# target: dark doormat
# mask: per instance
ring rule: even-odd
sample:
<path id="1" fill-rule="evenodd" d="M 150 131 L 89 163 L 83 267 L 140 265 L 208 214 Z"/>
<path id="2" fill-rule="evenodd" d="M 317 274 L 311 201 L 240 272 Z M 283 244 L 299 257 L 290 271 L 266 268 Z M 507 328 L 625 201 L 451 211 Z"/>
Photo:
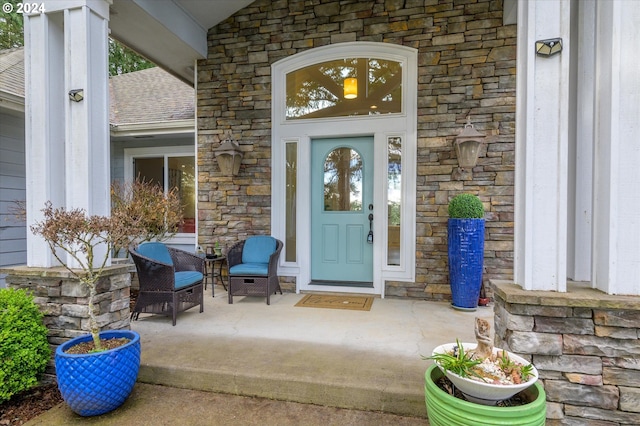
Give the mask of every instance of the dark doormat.
<path id="1" fill-rule="evenodd" d="M 307 294 L 294 306 L 301 307 L 324 308 L 368 311 L 370 310 L 374 299 L 374 297 L 361 296 L 346 296 Z"/>

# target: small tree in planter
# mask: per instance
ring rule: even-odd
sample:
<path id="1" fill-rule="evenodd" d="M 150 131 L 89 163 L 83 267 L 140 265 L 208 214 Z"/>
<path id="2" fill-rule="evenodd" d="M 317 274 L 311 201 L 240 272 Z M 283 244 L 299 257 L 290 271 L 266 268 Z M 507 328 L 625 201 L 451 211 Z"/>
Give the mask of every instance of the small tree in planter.
<path id="1" fill-rule="evenodd" d="M 96 316 L 97 307 L 93 304 L 97 294 L 96 286 L 105 271 L 113 246 L 126 245 L 130 234 L 137 235 L 140 231 L 141 219 L 127 216 L 122 210 L 109 217 L 93 215 L 89 217 L 83 209 L 54 208 L 49 201 L 43 210 L 44 218 L 30 227 L 33 233 L 43 237 L 57 260 L 81 283 L 89 289 L 88 308 L 90 335 L 79 336 L 61 345 L 56 349 L 55 360 L 58 385 L 63 398 L 73 411 L 84 416 L 100 415 L 119 407 L 128 397 L 136 380 L 140 363 L 140 337 L 136 332 L 128 330 L 117 330 L 101 332 Z"/>
<path id="2" fill-rule="evenodd" d="M 453 308 L 464 310 L 473 310 L 477 308 L 482 281 L 484 250 L 484 208 L 479 198 L 471 194 L 459 194 L 450 201 L 448 211 L 450 217 L 448 221 L 448 254 L 450 283 L 452 294 Z"/>
<path id="3" fill-rule="evenodd" d="M 96 285 L 101 277 L 110 257 L 110 251 L 114 246 L 127 244 L 130 234 L 140 233 L 140 221 L 122 214 L 118 214 L 110 217 L 93 215 L 89 217 L 83 209 L 77 209 L 67 210 L 63 208 L 54 208 L 49 201 L 42 211 L 44 216 L 43 220 L 32 225 L 31 231 L 45 239 L 52 253 L 59 263 L 83 284 L 87 286 L 89 291 L 88 304 L 90 329 L 94 346 L 93 350 L 98 351 L 102 350 L 99 334 L 99 329 L 94 301 L 97 294 Z"/>

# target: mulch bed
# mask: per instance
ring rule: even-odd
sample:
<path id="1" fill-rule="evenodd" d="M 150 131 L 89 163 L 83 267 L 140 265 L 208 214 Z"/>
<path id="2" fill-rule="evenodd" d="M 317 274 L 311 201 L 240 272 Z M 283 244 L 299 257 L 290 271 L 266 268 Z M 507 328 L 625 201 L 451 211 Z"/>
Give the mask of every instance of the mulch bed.
<path id="1" fill-rule="evenodd" d="M 54 407 L 63 401 L 56 384 L 55 383 L 36 387 L 13 396 L 10 400 L 0 404 L 0 425 L 5 426 L 16 426 L 21 425 Z"/>

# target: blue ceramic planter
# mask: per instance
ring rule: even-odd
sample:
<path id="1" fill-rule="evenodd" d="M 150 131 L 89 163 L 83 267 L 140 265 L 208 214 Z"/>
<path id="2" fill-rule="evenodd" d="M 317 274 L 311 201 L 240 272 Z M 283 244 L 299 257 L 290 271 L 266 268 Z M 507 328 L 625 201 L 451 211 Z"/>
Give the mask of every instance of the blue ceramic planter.
<path id="1" fill-rule="evenodd" d="M 452 300 L 454 308 L 473 309 L 477 308 L 482 282 L 484 250 L 484 233 L 485 223 L 484 219 L 448 219 L 448 251 L 450 283 L 452 294 Z"/>
<path id="2" fill-rule="evenodd" d="M 57 348 L 55 355 L 55 361 L 58 386 L 62 396 L 65 401 L 73 411 L 82 416 L 94 416 L 104 414 L 117 408 L 124 403 L 131 392 L 138 376 L 141 348 L 139 335 L 136 331 L 124 330 L 114 330 L 99 333 L 101 338 L 127 338 L 132 340 L 125 345 L 103 352 L 88 354 L 65 354 L 65 350 L 79 343 L 90 341 L 92 335 L 83 335 L 64 343 Z"/>

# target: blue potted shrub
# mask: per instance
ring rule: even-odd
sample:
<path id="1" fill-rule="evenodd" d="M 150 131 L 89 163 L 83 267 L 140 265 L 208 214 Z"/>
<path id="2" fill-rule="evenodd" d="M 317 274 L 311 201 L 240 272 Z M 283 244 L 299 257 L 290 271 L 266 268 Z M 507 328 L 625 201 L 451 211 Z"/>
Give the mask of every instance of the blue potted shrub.
<path id="1" fill-rule="evenodd" d="M 453 307 L 462 310 L 473 310 L 477 309 L 482 283 L 484 248 L 484 233 L 485 225 L 483 204 L 478 197 L 472 194 L 465 193 L 455 196 L 450 202 L 448 208 L 449 217 L 448 224 L 448 251 L 449 273 Z"/>

